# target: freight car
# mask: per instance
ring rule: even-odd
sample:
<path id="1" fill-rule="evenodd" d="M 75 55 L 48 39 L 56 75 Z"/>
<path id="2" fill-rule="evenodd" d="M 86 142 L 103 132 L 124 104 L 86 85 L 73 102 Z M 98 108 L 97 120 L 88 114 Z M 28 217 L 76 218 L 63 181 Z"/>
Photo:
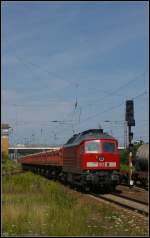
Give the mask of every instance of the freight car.
<path id="1" fill-rule="evenodd" d="M 144 144 L 139 147 L 136 153 L 136 155 L 133 161 L 134 169 L 133 175 L 132 176 L 133 181 L 134 179 L 135 184 L 139 183 L 144 186 L 147 186 L 148 184 L 148 168 L 149 152 L 149 144 L 147 143 L 148 144 Z"/>
<path id="2" fill-rule="evenodd" d="M 69 182 L 70 184 L 82 187 L 85 191 L 89 191 L 92 187 L 103 187 L 111 189 L 114 189 L 120 180 L 120 176 L 119 172 L 120 168 L 120 162 L 118 150 L 118 143 L 116 139 L 106 133 L 104 133 L 102 129 L 91 129 L 74 135 L 58 150 L 40 153 L 26 156 L 20 159 L 20 163 L 21 163 L 24 169 L 31 169 L 37 172 L 45 173 L 49 176 L 59 179 L 64 182 Z"/>
<path id="3" fill-rule="evenodd" d="M 21 164 L 23 169 L 26 170 L 30 170 L 34 172 L 40 173 L 44 175 L 45 173 L 50 178 L 57 178 L 60 173 L 61 173 L 63 164 L 62 149 L 61 147 L 60 149 L 58 149 L 42 152 L 36 153 L 29 155 L 23 156 L 23 157 L 19 159 L 19 161 Z"/>

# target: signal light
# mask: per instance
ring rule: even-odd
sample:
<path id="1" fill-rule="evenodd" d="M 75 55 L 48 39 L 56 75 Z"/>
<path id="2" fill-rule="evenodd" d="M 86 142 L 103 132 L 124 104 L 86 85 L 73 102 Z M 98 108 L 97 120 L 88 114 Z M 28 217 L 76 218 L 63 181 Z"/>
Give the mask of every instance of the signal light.
<path id="1" fill-rule="evenodd" d="M 134 113 L 134 104 L 133 100 L 127 100 L 126 103 L 126 113 L 125 117 L 127 118 L 125 118 L 128 123 L 128 126 L 135 126 Z"/>

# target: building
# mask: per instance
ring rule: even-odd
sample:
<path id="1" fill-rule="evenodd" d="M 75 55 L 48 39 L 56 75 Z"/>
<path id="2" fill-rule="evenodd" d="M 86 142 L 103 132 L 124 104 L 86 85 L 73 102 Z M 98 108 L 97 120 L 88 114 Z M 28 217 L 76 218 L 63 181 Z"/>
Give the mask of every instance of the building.
<path id="1" fill-rule="evenodd" d="M 9 129 L 12 128 L 8 125 L 10 124 L 4 124 L 6 123 L 2 124 L 1 125 L 1 145 L 2 153 L 5 153 L 5 155 L 8 155 L 9 141 Z"/>

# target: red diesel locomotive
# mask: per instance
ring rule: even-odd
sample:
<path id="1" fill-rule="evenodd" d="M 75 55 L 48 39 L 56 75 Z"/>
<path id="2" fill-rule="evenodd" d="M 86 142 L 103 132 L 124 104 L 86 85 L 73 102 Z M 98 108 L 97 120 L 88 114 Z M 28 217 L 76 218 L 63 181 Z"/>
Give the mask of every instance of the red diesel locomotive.
<path id="1" fill-rule="evenodd" d="M 113 188 L 119 183 L 120 177 L 119 171 L 120 169 L 120 163 L 118 149 L 118 144 L 117 140 L 108 134 L 104 133 L 102 129 L 91 129 L 81 133 L 73 135 L 60 149 L 53 151 L 44 152 L 36 154 L 26 156 L 20 159 L 20 161 L 24 169 L 31 169 L 40 172 L 45 173 L 51 177 L 60 178 L 62 181 L 71 183 L 72 185 L 76 185 L 80 186 L 87 191 L 96 186 L 100 186 L 109 188 Z"/>

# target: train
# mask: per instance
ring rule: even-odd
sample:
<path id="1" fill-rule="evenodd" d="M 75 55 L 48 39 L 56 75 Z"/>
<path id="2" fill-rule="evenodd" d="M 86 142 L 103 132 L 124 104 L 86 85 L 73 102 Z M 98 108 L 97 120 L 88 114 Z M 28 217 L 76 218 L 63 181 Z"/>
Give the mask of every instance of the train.
<path id="1" fill-rule="evenodd" d="M 64 145 L 57 149 L 38 153 L 21 157 L 19 161 L 25 170 L 30 170 L 47 175 L 50 178 L 58 179 L 64 183 L 68 183 L 74 186 L 77 186 L 81 188 L 85 191 L 89 191 L 94 188 L 104 188 L 114 190 L 119 183 L 120 179 L 120 161 L 118 149 L 118 143 L 117 139 L 106 133 L 101 129 L 90 129 L 73 135 Z"/>
<path id="2" fill-rule="evenodd" d="M 149 170 L 148 172 L 149 152 L 149 144 L 147 143 L 148 144 L 143 144 L 139 146 L 139 147 L 134 154 L 133 158 L 132 159 L 132 169 L 131 178 L 133 182 L 134 185 L 138 185 L 144 187 L 142 188 L 147 188 L 148 186 L 148 176 Z M 128 168 L 124 169 L 121 169 L 120 172 L 120 183 L 125 184 L 129 184 L 129 174 L 128 163 L 129 163 L 127 159 L 125 163 L 122 164 L 124 165 Z"/>
<path id="3" fill-rule="evenodd" d="M 134 171 L 132 176 L 132 180 L 133 178 L 135 184 L 139 184 L 145 187 L 149 186 L 148 185 L 148 168 L 149 152 L 149 145 L 148 143 L 146 144 L 142 144 L 138 149 L 136 153 L 136 155 L 134 159 L 133 160 Z"/>

